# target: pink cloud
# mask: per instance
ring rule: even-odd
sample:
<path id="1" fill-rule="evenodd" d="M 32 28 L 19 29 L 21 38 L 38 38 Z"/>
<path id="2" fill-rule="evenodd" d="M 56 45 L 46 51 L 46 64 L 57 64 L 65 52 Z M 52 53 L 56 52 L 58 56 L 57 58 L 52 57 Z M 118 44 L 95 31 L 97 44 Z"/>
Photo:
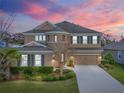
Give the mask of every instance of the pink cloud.
<path id="1" fill-rule="evenodd" d="M 53 22 L 56 22 L 63 21 L 65 17 L 62 15 L 58 13 L 55 13 L 51 15 L 48 17 L 48 21 L 49 20 Z"/>
<path id="2" fill-rule="evenodd" d="M 29 8 L 25 10 L 24 13 L 25 14 L 26 14 L 34 18 L 39 20 L 40 19 L 44 18 L 45 16 L 48 12 L 47 8 L 44 7 L 40 5 L 33 3 L 35 4 L 27 2 L 24 4 Z"/>

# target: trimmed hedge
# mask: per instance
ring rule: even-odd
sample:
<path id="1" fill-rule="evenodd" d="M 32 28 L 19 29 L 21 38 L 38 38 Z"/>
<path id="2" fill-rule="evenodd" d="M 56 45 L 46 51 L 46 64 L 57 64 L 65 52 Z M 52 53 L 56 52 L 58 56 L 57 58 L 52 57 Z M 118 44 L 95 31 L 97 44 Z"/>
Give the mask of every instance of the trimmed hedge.
<path id="1" fill-rule="evenodd" d="M 65 80 L 75 77 L 75 75 L 74 71 L 70 70 L 65 69 L 67 70 L 64 70 L 69 72 L 67 72 L 62 76 L 56 77 L 51 75 L 45 76 L 47 77 L 43 77 L 43 81 L 54 81 Z"/>
<path id="2" fill-rule="evenodd" d="M 45 74 L 49 74 L 53 72 L 53 67 L 47 66 L 43 66 L 45 67 L 11 67 L 10 70 L 11 74 L 15 75 L 18 74 L 23 73 L 21 74 L 31 75 L 36 74 L 40 74 L 44 73 Z"/>

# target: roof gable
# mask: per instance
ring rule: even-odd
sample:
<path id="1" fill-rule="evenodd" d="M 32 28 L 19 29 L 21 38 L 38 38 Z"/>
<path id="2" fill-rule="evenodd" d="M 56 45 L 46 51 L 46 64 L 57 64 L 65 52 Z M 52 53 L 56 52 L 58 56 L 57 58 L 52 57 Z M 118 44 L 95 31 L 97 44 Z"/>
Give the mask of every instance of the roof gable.
<path id="1" fill-rule="evenodd" d="M 25 32 L 23 33 L 43 33 L 55 31 L 60 32 L 67 32 L 57 26 L 47 21 L 39 25 L 32 30 Z"/>
<path id="2" fill-rule="evenodd" d="M 46 47 L 46 46 L 40 43 L 33 41 L 31 42 L 26 44 L 21 47 L 32 46 L 37 46 Z"/>

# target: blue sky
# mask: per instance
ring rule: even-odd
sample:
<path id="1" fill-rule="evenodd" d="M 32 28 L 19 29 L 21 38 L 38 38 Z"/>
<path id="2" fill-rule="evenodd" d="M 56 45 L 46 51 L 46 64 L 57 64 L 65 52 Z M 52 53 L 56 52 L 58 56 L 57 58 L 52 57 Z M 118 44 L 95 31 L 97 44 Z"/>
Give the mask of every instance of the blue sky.
<path id="1" fill-rule="evenodd" d="M 124 35 L 124 4 L 124 0 L 0 0 L 0 16 L 1 18 L 6 15 L 7 15 L 12 12 L 14 12 L 16 15 L 15 21 L 13 25 L 12 31 L 15 32 L 23 32 L 32 29 L 36 26 L 47 20 L 54 23 L 60 22 L 65 20 L 68 21 L 78 24 L 82 26 L 97 30 L 97 31 L 105 33 L 110 34 L 117 36 Z"/>

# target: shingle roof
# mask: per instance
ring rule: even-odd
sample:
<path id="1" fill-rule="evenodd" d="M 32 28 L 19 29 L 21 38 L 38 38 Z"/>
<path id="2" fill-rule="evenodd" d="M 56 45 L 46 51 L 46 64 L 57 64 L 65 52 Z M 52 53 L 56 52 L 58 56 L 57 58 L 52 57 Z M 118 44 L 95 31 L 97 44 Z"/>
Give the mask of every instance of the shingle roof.
<path id="1" fill-rule="evenodd" d="M 33 41 L 31 42 L 26 44 L 21 47 L 17 48 L 18 50 L 23 51 L 51 51 L 53 50 L 47 47 L 47 46 L 42 43 L 36 42 L 37 41 Z"/>
<path id="2" fill-rule="evenodd" d="M 64 30 L 51 23 L 47 21 L 39 25 L 32 30 L 25 32 L 23 33 L 43 33 L 52 31 L 65 32 Z"/>
<path id="3" fill-rule="evenodd" d="M 60 33 L 61 32 L 76 33 L 99 33 L 101 32 L 97 32 L 97 31 L 86 28 L 72 23 L 66 21 L 55 24 L 50 23 L 50 22 L 47 21 L 43 23 L 36 27 L 32 30 L 25 32 L 23 33 L 45 33 L 55 31 Z"/>
<path id="4" fill-rule="evenodd" d="M 119 41 L 121 42 L 117 42 L 104 46 L 103 49 L 106 50 L 124 50 L 124 40 Z"/>
<path id="5" fill-rule="evenodd" d="M 63 22 L 55 24 L 57 26 L 70 33 L 101 33 L 94 30 L 89 29 L 75 24 L 65 21 L 63 21 Z"/>

